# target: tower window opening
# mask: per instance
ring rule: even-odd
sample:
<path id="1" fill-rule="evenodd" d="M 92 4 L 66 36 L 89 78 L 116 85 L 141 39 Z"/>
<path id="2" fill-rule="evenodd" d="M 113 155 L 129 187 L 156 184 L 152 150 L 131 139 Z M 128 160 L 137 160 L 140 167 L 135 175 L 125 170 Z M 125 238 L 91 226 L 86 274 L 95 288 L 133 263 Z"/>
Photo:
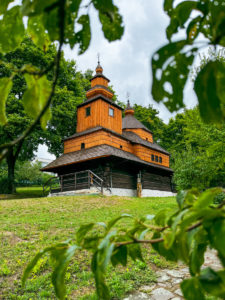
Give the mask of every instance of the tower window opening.
<path id="1" fill-rule="evenodd" d="M 158 156 L 155 156 L 155 161 L 158 162 Z"/>
<path id="2" fill-rule="evenodd" d="M 86 110 L 86 117 L 90 116 L 91 114 L 91 107 L 87 107 Z"/>
<path id="3" fill-rule="evenodd" d="M 109 116 L 114 117 L 114 109 L 110 108 L 109 109 Z"/>
<path id="4" fill-rule="evenodd" d="M 151 158 L 151 160 L 154 161 L 154 155 L 152 153 Z"/>
<path id="5" fill-rule="evenodd" d="M 81 143 L 81 149 L 85 149 L 85 143 Z"/>

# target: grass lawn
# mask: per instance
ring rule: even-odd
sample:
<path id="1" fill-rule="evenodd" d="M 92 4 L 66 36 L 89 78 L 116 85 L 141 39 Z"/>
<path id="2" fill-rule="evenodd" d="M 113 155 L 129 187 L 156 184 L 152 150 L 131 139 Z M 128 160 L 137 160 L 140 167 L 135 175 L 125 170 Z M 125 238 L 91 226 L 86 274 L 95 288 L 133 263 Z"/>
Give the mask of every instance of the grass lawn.
<path id="1" fill-rule="evenodd" d="M 0 200 L 8 199 L 6 200 L 15 199 L 32 198 L 42 197 L 43 195 L 43 190 L 42 186 L 38 186 L 34 187 L 17 187 L 16 190 L 16 194 L 9 194 L 11 195 L 4 194 L 0 194 Z"/>
<path id="2" fill-rule="evenodd" d="M 155 213 L 160 209 L 165 207 L 175 209 L 176 205 L 175 198 L 171 197 L 167 198 L 139 198 L 117 197 L 83 196 L 40 198 L 27 199 L 5 200 L 0 200 L 0 238 L 1 242 L 0 257 L 0 299 L 55 299 L 53 288 L 50 279 L 50 263 L 46 256 L 42 259 L 27 282 L 26 287 L 22 290 L 21 283 L 21 275 L 27 263 L 35 254 L 38 251 L 49 245 L 64 241 L 69 238 L 74 239 L 74 235 L 77 228 L 82 224 L 94 221 L 103 222 L 107 221 L 123 213 L 129 213 L 138 216 Z M 172 267 L 147 246 L 143 250 L 146 263 L 140 262 L 130 262 L 126 268 L 120 267 L 114 269 L 110 266 L 108 271 L 107 280 L 111 291 L 112 299 L 120 299 L 128 292 L 142 285 L 148 284 L 156 279 L 154 271 L 158 268 Z M 67 290 L 69 295 L 68 299 L 96 299 L 94 292 L 94 282 L 92 274 L 90 270 L 90 255 L 85 252 L 77 253 L 66 274 Z M 128 219 L 119 224 L 119 226 L 127 224 L 129 221 Z"/>

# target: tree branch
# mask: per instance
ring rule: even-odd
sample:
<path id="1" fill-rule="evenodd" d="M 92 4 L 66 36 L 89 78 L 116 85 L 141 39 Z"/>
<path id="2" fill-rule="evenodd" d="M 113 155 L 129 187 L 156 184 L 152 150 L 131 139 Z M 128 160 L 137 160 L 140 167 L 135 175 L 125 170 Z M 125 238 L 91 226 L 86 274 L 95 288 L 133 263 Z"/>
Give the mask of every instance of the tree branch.
<path id="1" fill-rule="evenodd" d="M 7 154 L 9 149 L 13 147 L 17 144 L 19 144 L 18 148 L 20 149 L 22 146 L 24 139 L 33 131 L 35 127 L 40 121 L 42 117 L 45 113 L 49 107 L 53 98 L 57 82 L 59 75 L 60 63 L 62 47 L 64 42 L 65 20 L 65 1 L 67 0 L 60 0 L 59 3 L 59 11 L 58 9 L 60 24 L 59 22 L 60 30 L 60 36 L 59 45 L 55 61 L 55 68 L 54 76 L 51 93 L 44 107 L 36 119 L 26 131 L 18 138 L 11 142 L 7 144 L 1 145 L 0 148 L 2 151 L 0 157 L 0 162 L 5 158 Z"/>

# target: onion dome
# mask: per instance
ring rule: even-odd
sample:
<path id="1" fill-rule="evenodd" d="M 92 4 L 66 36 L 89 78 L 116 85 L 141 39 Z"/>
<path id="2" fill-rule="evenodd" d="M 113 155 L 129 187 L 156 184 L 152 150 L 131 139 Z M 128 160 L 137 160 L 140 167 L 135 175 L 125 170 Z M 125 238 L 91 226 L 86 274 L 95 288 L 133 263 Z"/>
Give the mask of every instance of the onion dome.
<path id="1" fill-rule="evenodd" d="M 132 114 L 130 115 L 134 115 L 134 110 L 132 106 L 131 107 L 130 102 L 128 98 L 126 109 L 125 107 L 125 115 Z"/>

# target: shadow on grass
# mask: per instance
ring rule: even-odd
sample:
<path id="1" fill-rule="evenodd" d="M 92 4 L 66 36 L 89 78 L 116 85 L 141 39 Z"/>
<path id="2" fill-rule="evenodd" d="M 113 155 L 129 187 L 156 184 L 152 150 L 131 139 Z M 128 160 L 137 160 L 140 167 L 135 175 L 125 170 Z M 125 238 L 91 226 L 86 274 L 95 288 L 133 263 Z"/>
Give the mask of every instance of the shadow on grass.
<path id="1" fill-rule="evenodd" d="M 42 186 L 38 186 L 34 187 L 17 187 L 16 190 L 16 194 L 0 194 L 0 200 L 8 200 L 19 199 L 34 198 L 38 198 L 42 197 L 47 196 L 47 194 L 46 192 L 44 196 L 43 194 L 43 190 Z"/>

